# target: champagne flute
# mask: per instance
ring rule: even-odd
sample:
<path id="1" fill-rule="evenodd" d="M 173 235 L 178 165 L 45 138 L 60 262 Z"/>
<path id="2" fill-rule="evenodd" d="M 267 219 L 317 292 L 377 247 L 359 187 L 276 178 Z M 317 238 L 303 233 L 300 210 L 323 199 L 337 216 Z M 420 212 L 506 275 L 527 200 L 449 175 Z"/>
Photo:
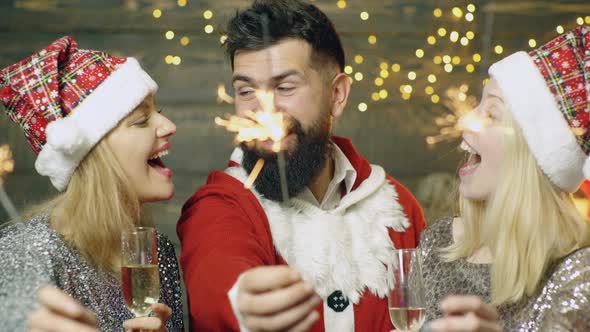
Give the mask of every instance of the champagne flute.
<path id="1" fill-rule="evenodd" d="M 144 317 L 149 315 L 151 311 L 151 305 L 159 301 L 160 285 L 158 265 L 157 242 L 155 229 L 150 227 L 138 227 L 131 231 L 122 233 L 121 242 L 122 257 L 121 258 L 121 277 L 122 289 L 125 303 L 129 310 L 137 317 Z"/>
<path id="2" fill-rule="evenodd" d="M 425 299 L 421 268 L 421 261 L 419 249 L 401 249 L 394 251 L 395 258 L 392 266 L 389 266 L 389 277 L 394 289 L 389 290 L 388 299 L 389 312 L 391 321 L 397 330 L 409 330 L 416 331 L 420 329 L 424 323 L 425 317 Z"/>

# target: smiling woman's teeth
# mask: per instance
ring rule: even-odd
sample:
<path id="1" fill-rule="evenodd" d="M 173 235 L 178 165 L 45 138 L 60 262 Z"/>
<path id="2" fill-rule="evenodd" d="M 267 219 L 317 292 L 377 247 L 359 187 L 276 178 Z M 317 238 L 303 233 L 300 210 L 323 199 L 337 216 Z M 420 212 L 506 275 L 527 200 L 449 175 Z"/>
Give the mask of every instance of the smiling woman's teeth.
<path id="1" fill-rule="evenodd" d="M 460 145 L 460 148 L 463 150 L 472 154 L 477 154 L 477 152 L 473 149 L 464 141 L 462 141 Z"/>
<path id="2" fill-rule="evenodd" d="M 149 160 L 152 160 L 160 158 L 169 154 L 169 150 L 166 150 L 162 151 L 150 157 Z"/>

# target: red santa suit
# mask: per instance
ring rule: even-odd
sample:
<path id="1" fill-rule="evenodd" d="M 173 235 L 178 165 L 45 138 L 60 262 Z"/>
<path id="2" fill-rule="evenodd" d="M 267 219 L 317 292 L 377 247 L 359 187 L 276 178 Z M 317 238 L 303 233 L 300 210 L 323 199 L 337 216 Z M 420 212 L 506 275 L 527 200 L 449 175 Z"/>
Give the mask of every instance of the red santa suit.
<path id="1" fill-rule="evenodd" d="M 354 148 L 349 140 L 333 136 L 333 141 L 356 172 L 354 182 L 349 190 L 343 190 L 339 205 L 326 211 L 298 197 L 292 198 L 288 207 L 263 197 L 253 189 L 245 189 L 243 183 L 249 174 L 239 165 L 240 157 L 236 157 L 225 172 L 215 171 L 210 174 L 206 185 L 202 186 L 185 204 L 176 229 L 182 244 L 181 263 L 189 301 L 191 331 L 240 331 L 240 325 L 230 302 L 230 296 L 235 296 L 236 282 L 242 273 L 252 268 L 265 265 L 288 265 L 297 269 L 305 279 L 313 284 L 316 292 L 325 300 L 317 307 L 322 317 L 310 331 L 388 331 L 393 329 L 389 316 L 386 296 L 390 280 L 387 276 L 386 266 L 391 263 L 393 248 L 415 248 L 425 224 L 421 208 L 412 194 L 379 166 L 369 164 Z"/>

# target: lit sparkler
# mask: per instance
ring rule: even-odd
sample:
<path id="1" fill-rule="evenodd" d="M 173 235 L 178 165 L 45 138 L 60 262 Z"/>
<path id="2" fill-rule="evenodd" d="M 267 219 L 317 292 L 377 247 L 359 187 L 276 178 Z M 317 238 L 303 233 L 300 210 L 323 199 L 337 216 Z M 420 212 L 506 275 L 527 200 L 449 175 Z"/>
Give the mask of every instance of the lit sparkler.
<path id="1" fill-rule="evenodd" d="M 234 103 L 234 99 L 231 95 L 227 94 L 225 86 L 222 82 L 218 84 L 217 93 L 217 101 L 218 103 L 222 103 L 224 102 L 229 104 L 233 104 Z"/>
<path id="2" fill-rule="evenodd" d="M 462 132 L 467 129 L 474 131 L 480 131 L 485 125 L 485 119 L 480 117 L 472 111 L 477 104 L 476 97 L 467 95 L 469 88 L 467 85 L 464 84 L 458 88 L 453 86 L 446 91 L 447 99 L 444 103 L 452 113 L 436 118 L 435 122 L 439 128 L 439 134 L 434 136 L 428 136 L 426 139 L 427 144 L 432 145 L 445 141 L 450 141 L 461 136 Z"/>
<path id="3" fill-rule="evenodd" d="M 0 203 L 1 203 L 11 219 L 11 220 L 15 221 L 19 219 L 17 211 L 5 190 L 4 189 L 4 180 L 8 174 L 12 173 L 14 169 L 14 161 L 12 157 L 12 152 L 9 145 L 0 145 Z"/>

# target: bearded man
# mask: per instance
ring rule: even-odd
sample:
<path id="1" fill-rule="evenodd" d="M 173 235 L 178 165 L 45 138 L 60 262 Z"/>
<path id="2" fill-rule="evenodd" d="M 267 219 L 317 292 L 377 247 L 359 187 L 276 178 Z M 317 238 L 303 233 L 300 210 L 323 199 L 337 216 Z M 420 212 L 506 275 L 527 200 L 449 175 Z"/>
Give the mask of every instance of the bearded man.
<path id="1" fill-rule="evenodd" d="M 283 203 L 277 156 L 272 150 L 273 141 L 256 141 L 236 148 L 226 171 L 212 171 L 207 182 L 185 204 L 176 230 L 182 243 L 181 264 L 189 300 L 191 331 L 388 331 L 394 328 L 390 322 L 386 297 L 388 289 L 387 267 L 391 262 L 393 248 L 415 248 L 425 224 L 421 209 L 413 195 L 379 166 L 371 164 L 356 151 L 350 140 L 332 135 L 334 120 L 343 113 L 351 90 L 350 78 L 344 73 L 345 57 L 339 37 L 331 21 L 316 6 L 297 0 L 260 0 L 238 13 L 228 24 L 225 45 L 232 69 L 236 111 L 239 116 L 262 108 L 256 92 L 263 91 L 273 93 L 275 111 L 283 112 L 287 125 L 287 135 L 282 141 L 286 158 L 286 172 L 289 200 Z M 244 183 L 260 157 L 266 161 L 252 189 L 246 189 Z"/>

